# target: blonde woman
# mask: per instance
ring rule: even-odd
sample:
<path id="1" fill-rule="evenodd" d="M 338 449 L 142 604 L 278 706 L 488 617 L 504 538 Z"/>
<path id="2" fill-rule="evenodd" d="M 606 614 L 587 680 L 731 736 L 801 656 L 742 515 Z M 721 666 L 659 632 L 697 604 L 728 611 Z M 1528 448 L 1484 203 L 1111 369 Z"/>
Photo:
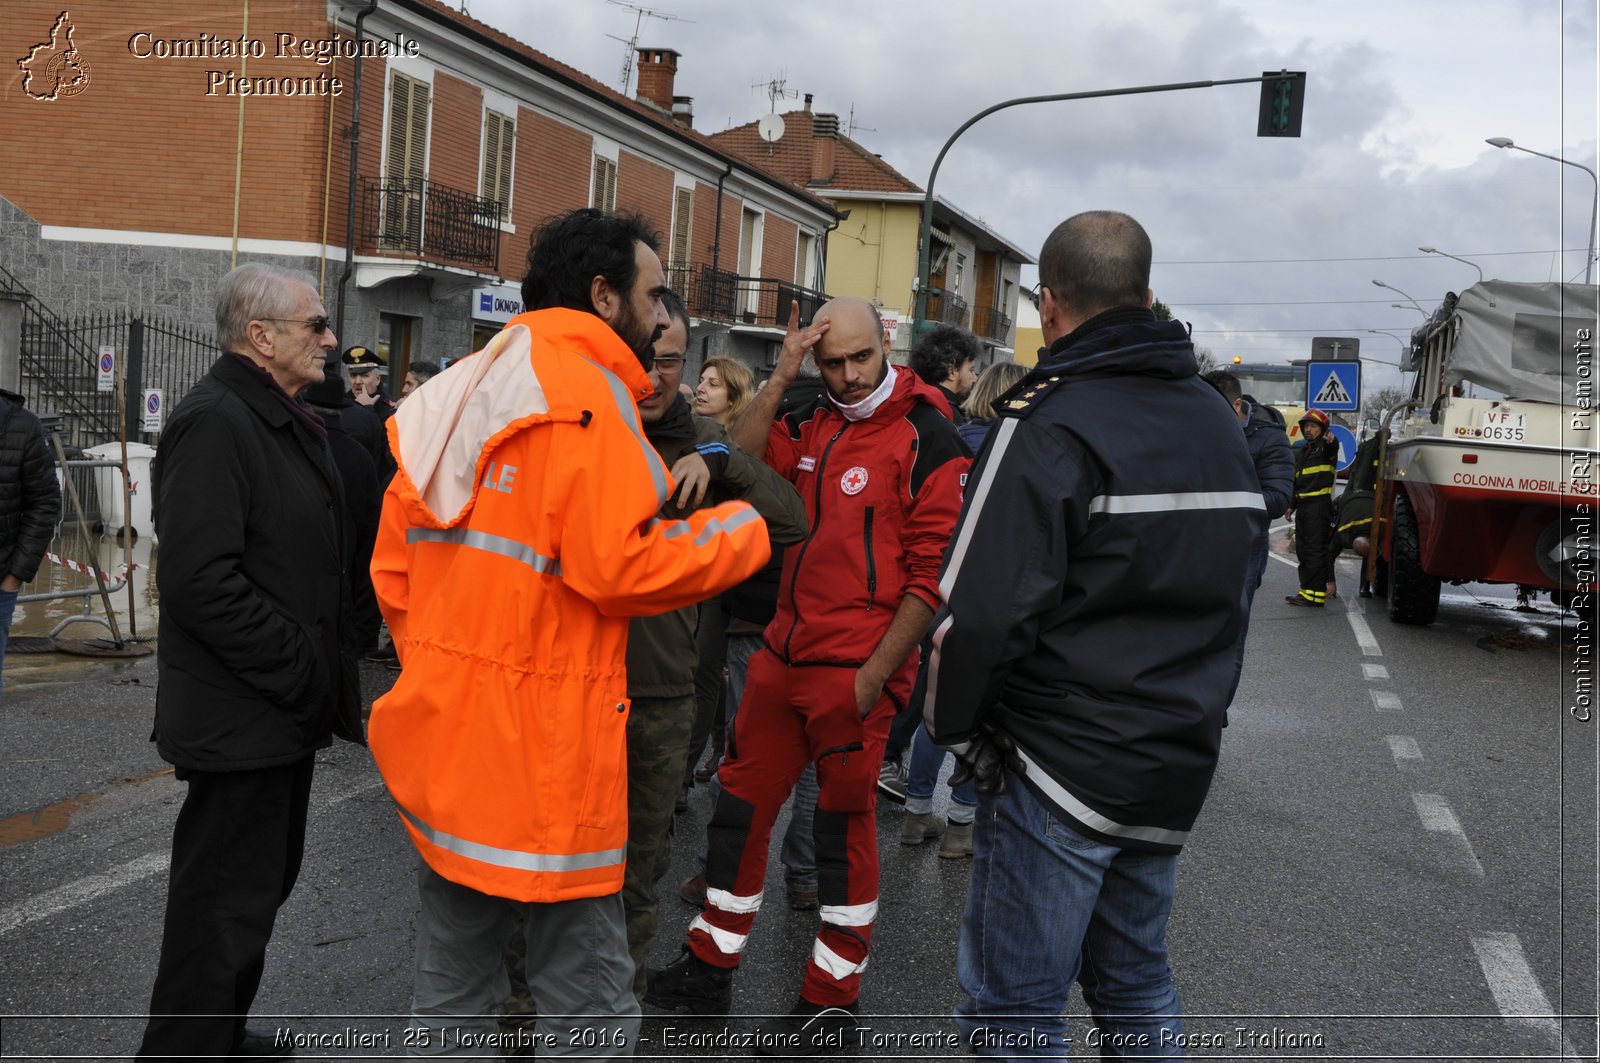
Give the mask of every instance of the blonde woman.
<path id="1" fill-rule="evenodd" d="M 750 403 L 757 391 L 753 373 L 743 363 L 731 358 L 718 356 L 708 359 L 702 368 L 694 402 L 694 413 L 715 419 L 725 427 L 731 425 Z"/>

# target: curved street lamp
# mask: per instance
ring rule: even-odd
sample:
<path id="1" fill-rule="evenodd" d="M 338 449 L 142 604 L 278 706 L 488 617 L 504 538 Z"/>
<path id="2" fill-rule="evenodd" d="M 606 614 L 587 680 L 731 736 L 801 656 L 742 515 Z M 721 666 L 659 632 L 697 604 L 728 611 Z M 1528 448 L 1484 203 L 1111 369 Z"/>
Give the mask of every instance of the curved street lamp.
<path id="1" fill-rule="evenodd" d="M 1591 282 L 1595 251 L 1596 213 L 1600 208 L 1600 178 L 1593 169 L 1576 162 L 1523 147 L 1514 143 L 1511 138 L 1503 137 L 1488 137 L 1485 142 L 1497 148 L 1508 148 L 1517 150 L 1581 169 L 1588 174 L 1595 183 L 1596 193 L 1591 202 L 1591 219 L 1589 224 L 1585 274 L 1585 285 Z"/>
<path id="2" fill-rule="evenodd" d="M 1475 263 L 1467 259 L 1454 255 L 1431 246 L 1419 246 L 1418 250 L 1428 254 L 1433 254 L 1448 258 L 1469 265 L 1477 271 L 1479 284 L 1484 281 L 1484 275 L 1482 269 Z"/>
<path id="3" fill-rule="evenodd" d="M 1399 367 L 1404 371 L 1406 361 L 1411 352 L 1411 343 L 1409 337 L 1404 338 L 1389 330 L 1367 329 L 1366 331 L 1373 334 L 1380 334 L 1396 340 L 1401 349 Z M 1393 365 L 1397 363 L 1380 362 L 1380 364 Z"/>
<path id="4" fill-rule="evenodd" d="M 1399 289 L 1378 279 L 1373 279 L 1372 283 L 1377 286 L 1396 292 L 1409 301 L 1415 309 L 1425 317 L 1429 315 L 1413 297 Z"/>
<path id="5" fill-rule="evenodd" d="M 1391 308 L 1400 309 L 1414 309 L 1423 314 L 1425 318 L 1428 316 L 1420 307 L 1412 306 L 1408 306 L 1404 304 L 1390 304 Z"/>

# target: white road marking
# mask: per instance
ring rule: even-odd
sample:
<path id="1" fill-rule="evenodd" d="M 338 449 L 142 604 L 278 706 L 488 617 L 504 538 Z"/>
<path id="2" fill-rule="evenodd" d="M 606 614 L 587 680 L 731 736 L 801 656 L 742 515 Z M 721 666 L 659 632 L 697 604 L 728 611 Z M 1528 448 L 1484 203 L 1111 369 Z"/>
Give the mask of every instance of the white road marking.
<path id="1" fill-rule="evenodd" d="M 1549 1001 L 1527 961 L 1517 936 L 1511 933 L 1484 933 L 1472 937 L 1472 945 L 1498 1008 L 1508 1022 L 1546 1034 L 1552 1042 L 1561 1041 L 1563 1055 L 1578 1055 L 1563 1034 Z"/>
<path id="2" fill-rule="evenodd" d="M 140 881 L 170 867 L 170 850 L 164 849 L 143 855 L 106 871 L 85 876 L 0 909 L 0 937 L 25 925 L 93 901 L 115 890 Z M 323 807 L 334 805 L 382 787 L 382 778 L 364 780 L 349 790 L 331 795 L 322 802 Z"/>
<path id="3" fill-rule="evenodd" d="M 1445 834 L 1462 852 L 1473 872 L 1480 876 L 1484 874 L 1482 866 L 1478 860 L 1457 818 L 1444 797 L 1436 794 L 1412 793 L 1414 803 L 1424 828 L 1430 832 Z"/>
<path id="4" fill-rule="evenodd" d="M 1369 693 L 1375 707 L 1379 711 L 1391 712 L 1400 710 L 1402 706 L 1399 696 L 1389 691 L 1371 690 Z"/>
<path id="5" fill-rule="evenodd" d="M 1408 736 L 1388 736 L 1387 741 L 1397 765 L 1403 767 L 1403 761 L 1419 761 L 1424 758 L 1416 739 Z"/>
<path id="6" fill-rule="evenodd" d="M 1363 662 L 1362 667 L 1365 679 L 1370 680 L 1386 679 L 1390 677 L 1385 665 Z"/>
<path id="7" fill-rule="evenodd" d="M 1365 618 L 1358 610 L 1357 599 L 1348 599 L 1347 604 L 1347 619 L 1365 656 L 1373 657 L 1382 656 L 1382 652 Z"/>
<path id="8" fill-rule="evenodd" d="M 110 892 L 148 877 L 167 868 L 169 864 L 169 852 L 162 851 L 149 853 L 104 872 L 83 877 L 0 910 L 0 936 L 22 926 L 94 900 Z"/>

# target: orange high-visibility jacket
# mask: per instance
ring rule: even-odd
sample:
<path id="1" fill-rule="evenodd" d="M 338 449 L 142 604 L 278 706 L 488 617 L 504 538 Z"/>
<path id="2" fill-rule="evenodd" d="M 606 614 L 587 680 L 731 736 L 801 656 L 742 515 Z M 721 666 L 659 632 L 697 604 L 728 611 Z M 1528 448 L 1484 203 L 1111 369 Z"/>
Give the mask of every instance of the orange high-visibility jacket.
<path id="1" fill-rule="evenodd" d="M 633 353 L 597 316 L 553 308 L 519 315 L 480 352 L 453 365 L 409 396 L 390 421 L 389 436 L 399 467 L 386 495 L 372 565 L 373 584 L 405 669 L 392 690 L 375 703 L 369 726 L 370 747 L 411 837 L 429 866 L 446 878 L 487 894 L 548 903 L 617 892 L 622 885 L 627 834 L 625 652 L 629 618 L 668 611 L 708 598 L 754 574 L 770 557 L 766 526 L 750 505 L 735 501 L 696 512 L 686 522 L 655 519 L 673 484 L 642 432 L 635 402 L 651 388 Z"/>

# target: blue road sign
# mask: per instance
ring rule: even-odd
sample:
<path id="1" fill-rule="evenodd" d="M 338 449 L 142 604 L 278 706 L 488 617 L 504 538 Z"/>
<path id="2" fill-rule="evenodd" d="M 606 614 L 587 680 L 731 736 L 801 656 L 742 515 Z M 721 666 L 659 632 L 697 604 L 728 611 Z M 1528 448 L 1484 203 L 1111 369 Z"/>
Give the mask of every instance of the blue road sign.
<path id="1" fill-rule="evenodd" d="M 1307 406 L 1329 411 L 1357 411 L 1360 406 L 1360 362 L 1349 361 L 1312 360 L 1307 363 Z"/>
<path id="2" fill-rule="evenodd" d="M 1357 450 L 1357 443 L 1354 433 L 1349 429 L 1337 424 L 1331 424 L 1328 431 L 1338 441 L 1339 449 L 1336 471 L 1341 472 L 1346 471 L 1354 461 Z"/>

